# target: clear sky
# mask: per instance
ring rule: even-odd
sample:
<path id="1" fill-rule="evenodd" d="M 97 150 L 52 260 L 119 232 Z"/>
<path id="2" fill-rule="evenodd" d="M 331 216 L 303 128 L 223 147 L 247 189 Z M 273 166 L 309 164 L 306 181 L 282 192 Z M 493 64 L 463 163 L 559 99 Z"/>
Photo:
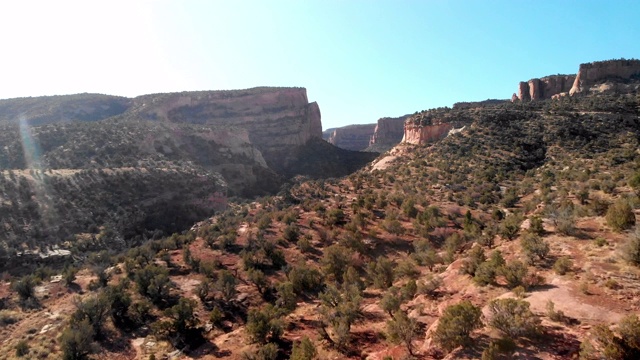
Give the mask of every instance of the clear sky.
<path id="1" fill-rule="evenodd" d="M 559 73 L 576 73 L 579 63 L 616 58 L 640 58 L 640 0 L 513 1 L 469 0 L 464 1 L 356 0 L 278 0 L 72 1 L 4 1 L 0 6 L 0 98 L 92 92 L 128 96 L 171 91 L 237 89 L 259 86 L 298 86 L 307 88 L 309 100 L 319 102 L 324 128 L 360 123 L 371 123 L 384 116 L 398 116 L 433 107 L 450 106 L 455 102 L 509 97 L 516 91 L 518 81 Z"/>

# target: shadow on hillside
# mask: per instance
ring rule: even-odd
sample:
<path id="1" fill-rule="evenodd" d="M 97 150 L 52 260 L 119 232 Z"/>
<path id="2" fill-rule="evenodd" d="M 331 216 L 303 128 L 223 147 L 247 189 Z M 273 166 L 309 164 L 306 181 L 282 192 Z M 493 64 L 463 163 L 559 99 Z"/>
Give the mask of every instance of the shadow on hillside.
<path id="1" fill-rule="evenodd" d="M 534 292 L 540 292 L 547 291 L 558 287 L 552 284 L 542 284 L 529 289 L 527 291 L 531 293 Z"/>

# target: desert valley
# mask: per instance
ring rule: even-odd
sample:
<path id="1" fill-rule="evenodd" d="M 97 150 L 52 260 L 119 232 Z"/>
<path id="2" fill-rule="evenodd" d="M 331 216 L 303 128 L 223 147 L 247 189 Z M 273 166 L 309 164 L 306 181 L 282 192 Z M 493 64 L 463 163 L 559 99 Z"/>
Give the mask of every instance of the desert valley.
<path id="1" fill-rule="evenodd" d="M 576 74 L 548 76 L 514 83 L 515 94 L 504 97 L 425 110 L 407 109 L 405 114 L 322 131 L 321 104 L 309 101 L 305 88 L 279 87 L 152 94 L 132 98 L 95 94 L 0 99 L 0 359 L 368 359 L 639 359 L 640 347 L 640 60 L 615 59 L 578 65 Z"/>

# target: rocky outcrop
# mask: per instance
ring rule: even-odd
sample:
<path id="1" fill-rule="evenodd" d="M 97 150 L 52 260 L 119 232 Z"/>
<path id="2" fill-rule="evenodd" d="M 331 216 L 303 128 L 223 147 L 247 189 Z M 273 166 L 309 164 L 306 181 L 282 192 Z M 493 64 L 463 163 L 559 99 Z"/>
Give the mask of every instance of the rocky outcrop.
<path id="1" fill-rule="evenodd" d="M 518 88 L 518 93 L 517 98 L 522 101 L 550 99 L 555 95 L 565 92 L 568 92 L 571 88 L 575 79 L 575 75 L 554 75 L 541 78 L 536 78 L 532 79 L 527 82 L 520 82 Z"/>
<path id="2" fill-rule="evenodd" d="M 331 136 L 336 129 L 337 128 L 327 128 L 329 129 L 325 129 L 322 133 L 322 139 L 328 142 Z"/>
<path id="3" fill-rule="evenodd" d="M 541 78 L 535 78 L 528 81 L 519 83 L 517 95 L 512 96 L 512 101 L 528 101 L 550 99 L 554 99 L 569 95 L 573 95 L 590 90 L 595 85 L 612 79 L 615 83 L 625 83 L 637 77 L 640 77 L 640 60 L 629 60 L 621 59 L 588 63 L 580 65 L 577 75 L 554 75 Z M 602 91 L 609 89 L 616 88 L 615 85 L 596 89 Z"/>
<path id="4" fill-rule="evenodd" d="M 423 145 L 437 141 L 445 137 L 453 127 L 451 123 L 441 123 L 433 125 L 418 125 L 410 123 L 405 123 L 403 142 L 418 145 Z"/>
<path id="5" fill-rule="evenodd" d="M 581 64 L 577 75 L 570 90 L 570 95 L 588 91 L 591 87 L 597 83 L 612 79 L 625 81 L 631 79 L 640 75 L 640 60 L 623 60 L 615 60 L 603 61 Z"/>
<path id="6" fill-rule="evenodd" d="M 383 153 L 390 149 L 402 141 L 404 134 L 404 123 L 409 116 L 408 114 L 400 117 L 385 117 L 378 120 L 373 133 L 370 139 L 368 148 L 365 150 Z"/>
<path id="7" fill-rule="evenodd" d="M 367 162 L 369 158 L 331 146 L 321 147 L 316 142 L 323 142 L 320 108 L 316 102 L 309 102 L 305 88 L 260 87 L 245 90 L 185 92 L 143 95 L 133 99 L 95 94 L 85 94 L 0 100 L 0 133 L 3 139 L 11 139 L 11 150 L 6 157 L 0 152 L 0 168 L 19 169 L 27 167 L 25 156 L 18 156 L 23 150 L 18 136 L 8 136 L 18 131 L 17 123 L 29 125 L 51 124 L 53 126 L 34 129 L 34 134 L 41 147 L 41 162 L 44 167 L 73 169 L 101 165 L 105 167 L 135 167 L 147 160 L 155 164 L 171 161 L 176 168 L 185 164 L 220 174 L 235 193 L 246 195 L 269 193 L 277 190 L 286 177 L 301 175 L 320 177 L 341 177 Z M 368 145 L 374 124 L 371 131 L 362 138 L 362 149 Z M 334 158 L 340 158 L 337 165 L 324 164 Z"/>
<path id="8" fill-rule="evenodd" d="M 134 98 L 134 107 L 130 112 L 132 116 L 145 119 L 183 123 L 205 124 L 223 128 L 235 127 L 247 130 L 252 143 L 262 151 L 267 163 L 278 162 L 291 146 L 303 146 L 312 138 L 322 139 L 321 115 L 317 102 L 308 103 L 306 88 L 272 88 L 264 87 L 244 90 L 190 92 L 146 95 Z"/>
<path id="9" fill-rule="evenodd" d="M 359 124 L 336 128 L 327 141 L 336 146 L 343 149 L 355 151 L 361 151 L 367 148 L 376 127 L 376 124 Z"/>

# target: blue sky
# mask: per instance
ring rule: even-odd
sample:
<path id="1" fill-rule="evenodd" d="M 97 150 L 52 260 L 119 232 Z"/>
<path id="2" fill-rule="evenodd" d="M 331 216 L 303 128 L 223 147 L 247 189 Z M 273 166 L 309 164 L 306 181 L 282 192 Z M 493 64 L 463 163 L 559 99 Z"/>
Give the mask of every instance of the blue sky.
<path id="1" fill-rule="evenodd" d="M 299 86 L 307 88 L 309 99 L 319 103 L 325 128 L 357 123 L 371 123 L 384 116 L 398 116 L 433 107 L 450 106 L 455 102 L 511 97 L 519 81 L 559 73 L 576 73 L 579 63 L 616 58 L 640 58 L 640 1 L 431 1 L 333 0 L 205 1 L 61 1 L 24 1 L 0 4 L 0 38 L 3 48 L 0 60 L 0 98 L 92 92 L 129 96 L 168 91 L 235 89 L 259 86 Z"/>

